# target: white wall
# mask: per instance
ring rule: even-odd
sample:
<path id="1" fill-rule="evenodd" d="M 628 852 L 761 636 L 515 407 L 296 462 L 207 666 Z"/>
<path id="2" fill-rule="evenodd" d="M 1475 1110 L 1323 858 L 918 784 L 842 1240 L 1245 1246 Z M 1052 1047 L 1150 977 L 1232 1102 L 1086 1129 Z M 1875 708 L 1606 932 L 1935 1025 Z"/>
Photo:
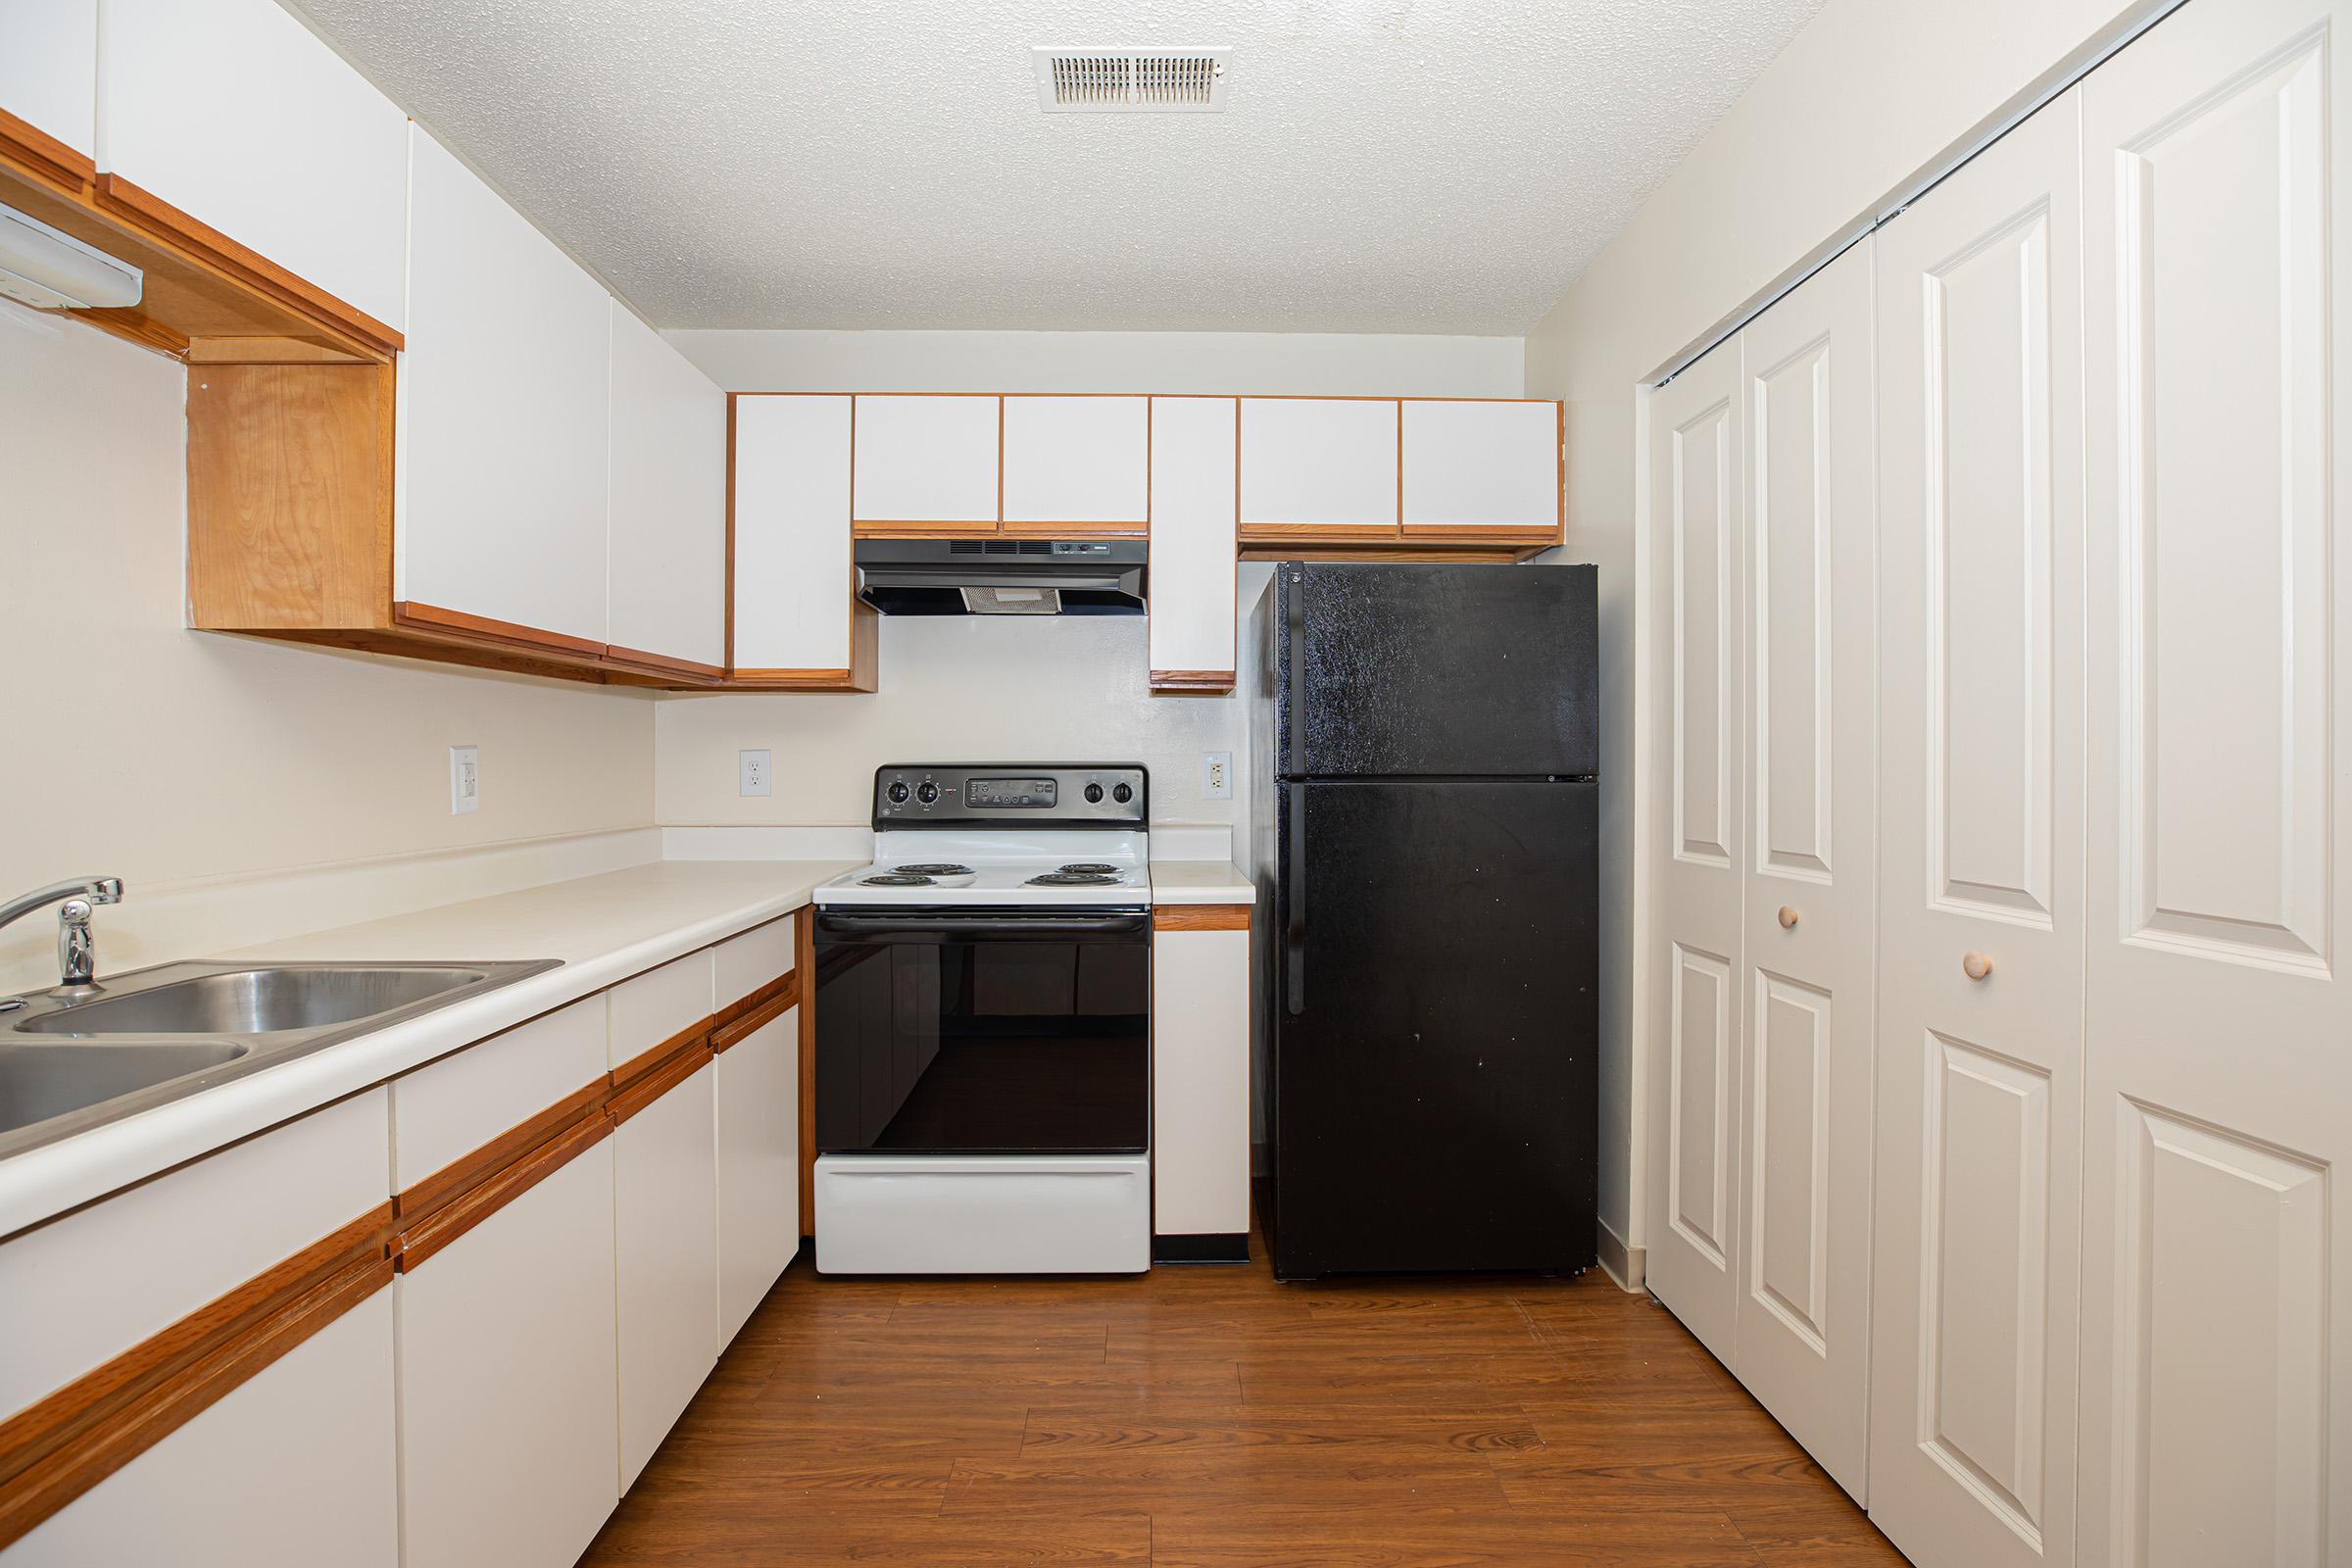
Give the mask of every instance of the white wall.
<path id="1" fill-rule="evenodd" d="M 1117 392 L 1470 396 L 1521 396 L 1525 340 L 1516 337 L 1237 333 L 684 329 L 663 334 L 728 391 L 920 392 L 924 391 Z"/>
<path id="2" fill-rule="evenodd" d="M 931 760 L 1142 760 L 1152 771 L 1155 820 L 1245 824 L 1249 790 L 1245 706 L 1238 697 L 1150 696 L 1144 618 L 885 617 L 880 626 L 879 691 L 871 696 L 675 697 L 661 702 L 656 722 L 656 810 L 663 825 L 765 823 L 845 824 L 868 820 L 872 770 L 881 763 Z M 735 391 L 1128 391 L 1521 396 L 1521 340 L 1399 335 L 689 330 L 665 334 L 721 385 Z M 738 795 L 738 749 L 760 747 L 775 751 L 774 795 L 747 800 Z M 1231 751 L 1237 762 L 1232 799 L 1210 803 L 1200 796 L 1201 753 Z M 1244 565 L 1240 603 L 1248 610 L 1269 568 Z"/>
<path id="3" fill-rule="evenodd" d="M 128 884 L 125 906 L 99 913 L 102 964 L 193 956 L 107 938 L 135 930 L 141 898 L 170 886 L 363 859 L 650 825 L 654 704 L 641 694 L 468 672 L 184 630 L 185 368 L 83 324 L 0 303 L 0 662 L 7 698 L 0 710 L 0 898 L 74 874 L 120 874 Z M 54 920 L 36 915 L 0 933 L 0 991 L 54 983 Z M 480 746 L 482 808 L 464 817 L 448 813 L 446 747 Z"/>
<path id="4" fill-rule="evenodd" d="M 1527 395 L 1565 399 L 1568 439 L 1567 558 L 1599 563 L 1602 604 L 1603 864 L 1601 1216 L 1633 1246 L 1642 1246 L 1640 1061 L 1630 1046 L 1643 1023 L 1633 1015 L 1634 778 L 1657 760 L 1634 754 L 1637 380 L 1661 366 L 2127 11 L 2143 14 L 2149 6 L 2107 0 L 1989 0 L 1955 7 L 1944 0 L 1830 0 L 1558 301 L 1528 340 Z"/>

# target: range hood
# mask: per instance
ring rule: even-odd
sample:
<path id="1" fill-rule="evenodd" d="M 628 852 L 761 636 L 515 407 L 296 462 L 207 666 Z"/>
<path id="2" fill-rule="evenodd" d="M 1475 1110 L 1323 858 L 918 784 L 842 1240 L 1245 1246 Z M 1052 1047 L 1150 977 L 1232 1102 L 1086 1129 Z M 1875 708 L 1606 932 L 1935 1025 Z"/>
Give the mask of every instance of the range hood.
<path id="1" fill-rule="evenodd" d="M 884 614 L 951 615 L 956 614 L 1111 615 L 1144 613 L 1148 543 L 1135 539 L 858 539 L 853 547 L 858 598 Z"/>

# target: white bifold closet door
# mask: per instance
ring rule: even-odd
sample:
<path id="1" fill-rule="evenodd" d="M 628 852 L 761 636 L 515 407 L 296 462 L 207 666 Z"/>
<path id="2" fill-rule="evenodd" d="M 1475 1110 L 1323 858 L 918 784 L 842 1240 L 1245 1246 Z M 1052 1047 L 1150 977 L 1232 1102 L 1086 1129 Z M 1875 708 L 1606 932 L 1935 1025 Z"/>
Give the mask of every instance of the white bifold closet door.
<path id="1" fill-rule="evenodd" d="M 2352 1562 L 2352 1209 L 2333 1178 L 2352 1156 L 2352 1005 L 2333 922 L 2352 907 L 2352 535 L 2346 506 L 2352 390 L 2335 385 L 2352 301 L 2346 269 L 2352 62 L 2335 51 L 2352 7 L 2324 0 L 2196 0 L 2088 77 L 2082 90 L 2088 483 L 2088 899 L 2080 1548 L 2084 1563 L 2297 1567 Z"/>
<path id="2" fill-rule="evenodd" d="M 1867 241 L 1809 280 L 1742 333 L 1652 397 L 1653 623 L 1663 628 L 1670 671 L 1661 696 L 1671 758 L 1657 805 L 1666 830 L 1657 879 L 1666 1078 L 1651 1146 L 1664 1211 L 1653 1231 L 1647 1282 L 1848 1492 L 1863 1495 L 1867 1454 L 1873 977 L 1876 879 L 1872 274 Z"/>
<path id="3" fill-rule="evenodd" d="M 1879 232 L 1882 702 L 1880 969 L 1871 1515 L 1924 1568 L 2016 1568 L 2072 1561 L 2076 1292 L 2082 1088 L 2082 770 L 2081 215 L 2077 177 L 2078 97 L 2069 93 L 2005 137 Z M 1993 965 L 1972 979 L 1971 954 Z"/>

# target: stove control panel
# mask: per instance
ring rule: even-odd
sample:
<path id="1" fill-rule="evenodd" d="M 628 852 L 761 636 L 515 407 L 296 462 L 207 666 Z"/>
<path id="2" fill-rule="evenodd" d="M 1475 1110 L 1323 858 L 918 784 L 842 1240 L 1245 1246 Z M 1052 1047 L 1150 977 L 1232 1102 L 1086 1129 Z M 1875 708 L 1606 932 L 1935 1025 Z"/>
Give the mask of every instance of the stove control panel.
<path id="1" fill-rule="evenodd" d="M 996 824 L 1030 826 L 1137 828 L 1148 824 L 1148 774 L 1141 764 L 889 764 L 876 771 L 873 825 L 875 829 Z"/>

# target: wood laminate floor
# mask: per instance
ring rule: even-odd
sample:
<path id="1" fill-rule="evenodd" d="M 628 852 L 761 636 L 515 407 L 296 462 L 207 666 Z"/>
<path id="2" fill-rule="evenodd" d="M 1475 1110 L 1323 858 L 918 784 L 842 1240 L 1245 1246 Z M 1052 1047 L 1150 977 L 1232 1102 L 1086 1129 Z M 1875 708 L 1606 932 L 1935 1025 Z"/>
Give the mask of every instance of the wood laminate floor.
<path id="1" fill-rule="evenodd" d="M 1161 1267 L 1137 1280 L 820 1279 L 803 1254 L 753 1318 L 584 1559 L 593 1568 L 662 1565 L 1132 1563 L 1353 1568 L 1494 1564 L 1840 1568 L 1903 1562 L 1858 1509 L 1664 1309 L 1593 1273 L 1574 1281 L 1396 1279 L 1296 1287 L 1275 1283 L 1262 1256 L 1248 1267 Z"/>

